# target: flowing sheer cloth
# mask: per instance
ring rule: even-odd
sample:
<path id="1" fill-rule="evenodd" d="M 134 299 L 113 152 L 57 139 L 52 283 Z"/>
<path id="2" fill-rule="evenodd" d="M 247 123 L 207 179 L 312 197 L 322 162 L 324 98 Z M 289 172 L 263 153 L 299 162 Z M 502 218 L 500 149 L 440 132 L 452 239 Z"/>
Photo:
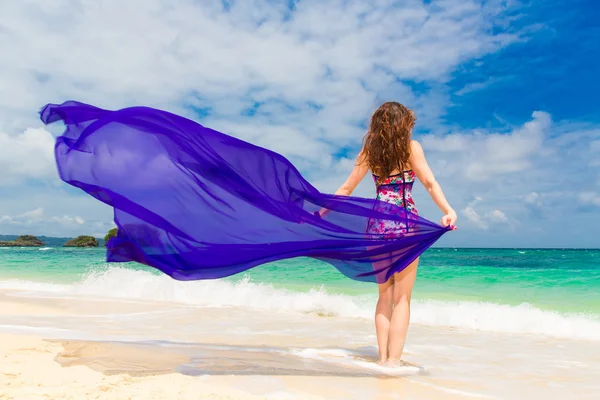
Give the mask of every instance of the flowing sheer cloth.
<path id="1" fill-rule="evenodd" d="M 113 208 L 118 234 L 107 243 L 107 262 L 137 262 L 153 267 L 178 280 L 214 279 L 233 275 L 265 263 L 295 257 L 311 257 L 331 264 L 347 277 L 360 281 L 381 283 L 406 267 L 450 229 L 410 213 L 401 207 L 373 199 L 325 194 L 313 187 L 286 158 L 276 153 L 206 127 L 178 115 L 147 107 L 134 107 L 112 111 L 69 100 L 61 105 L 49 104 L 41 110 L 41 119 L 46 124 L 62 121 L 67 129 L 56 140 L 55 156 L 60 178 Z M 384 236 L 368 233 L 369 220 L 400 222 L 405 227 L 400 234 Z M 323 208 L 330 210 L 322 219 L 317 212 Z"/>

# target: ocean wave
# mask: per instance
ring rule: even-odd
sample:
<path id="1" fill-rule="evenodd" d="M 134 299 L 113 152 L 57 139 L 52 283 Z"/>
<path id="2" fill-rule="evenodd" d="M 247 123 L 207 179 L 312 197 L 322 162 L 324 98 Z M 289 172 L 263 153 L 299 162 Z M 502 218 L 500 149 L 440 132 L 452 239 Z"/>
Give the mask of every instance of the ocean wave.
<path id="1" fill-rule="evenodd" d="M 336 317 L 372 319 L 376 300 L 376 295 L 353 296 L 329 293 L 324 289 L 314 289 L 308 292 L 297 292 L 275 288 L 267 284 L 252 282 L 247 278 L 236 282 L 224 280 L 196 281 L 183 282 L 174 280 L 165 275 L 153 274 L 145 271 L 116 267 L 111 267 L 100 271 L 92 272 L 81 281 L 73 284 L 57 284 L 15 280 L 0 281 L 0 289 L 20 290 L 55 297 L 74 297 L 81 296 L 99 298 L 178 303 L 203 307 L 239 307 L 275 311 L 290 311 Z M 537 308 L 527 304 L 512 306 L 492 303 L 468 301 L 453 301 L 413 300 L 411 323 L 433 326 L 452 327 L 490 332 L 543 335 L 550 337 L 600 341 L 600 319 L 593 315 L 566 314 Z"/>

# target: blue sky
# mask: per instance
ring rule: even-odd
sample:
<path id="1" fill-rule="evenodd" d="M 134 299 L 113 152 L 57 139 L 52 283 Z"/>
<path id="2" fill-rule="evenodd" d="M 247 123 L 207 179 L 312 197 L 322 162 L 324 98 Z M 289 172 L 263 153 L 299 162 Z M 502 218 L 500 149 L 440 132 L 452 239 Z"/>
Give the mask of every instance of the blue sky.
<path id="1" fill-rule="evenodd" d="M 500 51 L 466 63 L 457 70 L 450 85 L 454 107 L 450 108 L 448 121 L 464 127 L 501 126 L 500 120 L 489 118 L 490 111 L 509 121 L 523 121 L 530 117 L 530 109 L 543 110 L 551 114 L 554 119 L 589 122 L 600 120 L 600 112 L 596 95 L 600 89 L 600 75 L 598 71 L 598 51 L 600 36 L 597 19 L 600 14 L 600 5 L 591 1 L 536 1 L 518 9 L 521 14 L 515 24 L 516 29 L 525 29 L 524 40 Z M 482 84 L 485 90 L 460 92 L 465 86 Z M 474 108 L 483 112 L 473 112 Z"/>
<path id="2" fill-rule="evenodd" d="M 459 217 L 459 231 L 444 237 L 438 245 L 477 247 L 600 247 L 600 117 L 598 94 L 600 87 L 597 50 L 600 34 L 596 22 L 600 5 L 589 1 L 444 0 L 440 1 L 276 1 L 258 0 L 218 2 L 181 1 L 175 6 L 167 0 L 132 0 L 117 7 L 109 0 L 91 2 L 51 0 L 36 5 L 25 2 L 4 2 L 0 7 L 0 47 L 5 61 L 0 65 L 0 90 L 11 95 L 0 98 L 0 234 L 70 235 L 103 233 L 112 226 L 110 209 L 57 180 L 52 153 L 53 142 L 61 127 L 42 128 L 35 113 L 43 104 L 73 99 L 112 109 L 141 104 L 163 108 L 200 121 L 204 124 L 284 154 L 322 191 L 333 192 L 349 174 L 370 114 L 381 101 L 396 100 L 414 108 L 418 119 L 414 134 L 422 143 L 430 164 Z M 416 200 L 421 214 L 433 220 L 442 216 L 421 188 L 416 189 Z M 354 194 L 373 197 L 373 184 L 367 177 Z"/>

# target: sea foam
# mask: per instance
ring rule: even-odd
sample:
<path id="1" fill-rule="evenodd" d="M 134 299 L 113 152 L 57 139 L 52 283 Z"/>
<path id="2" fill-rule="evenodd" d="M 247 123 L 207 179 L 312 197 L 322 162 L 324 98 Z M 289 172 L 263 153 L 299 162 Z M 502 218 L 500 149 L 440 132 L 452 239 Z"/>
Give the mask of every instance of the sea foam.
<path id="1" fill-rule="evenodd" d="M 324 288 L 314 289 L 304 293 L 275 288 L 271 285 L 253 282 L 246 278 L 237 281 L 221 280 L 193 281 L 176 281 L 165 275 L 154 274 L 149 272 L 118 267 L 110 267 L 104 270 L 90 273 L 79 282 L 71 284 L 56 284 L 17 280 L 0 280 L 0 289 L 23 290 L 29 296 L 74 297 L 88 297 L 106 299 L 124 299 L 148 302 L 176 303 L 204 307 L 233 307 L 323 315 L 334 317 L 372 319 L 376 300 L 376 294 L 354 296 L 328 293 Z M 451 327 L 490 332 L 543 335 L 548 337 L 600 341 L 600 318 L 596 315 L 566 314 L 537 308 L 527 304 L 515 306 L 483 302 L 423 300 L 415 299 L 412 304 L 411 323 L 424 325 Z"/>

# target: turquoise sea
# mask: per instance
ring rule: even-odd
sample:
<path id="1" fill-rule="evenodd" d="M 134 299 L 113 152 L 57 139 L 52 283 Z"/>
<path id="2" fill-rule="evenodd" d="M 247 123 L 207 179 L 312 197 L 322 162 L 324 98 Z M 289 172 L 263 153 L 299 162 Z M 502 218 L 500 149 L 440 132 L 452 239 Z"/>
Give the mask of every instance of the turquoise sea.
<path id="1" fill-rule="evenodd" d="M 538 249 L 428 249 L 421 258 L 411 309 L 411 323 L 403 358 L 414 366 L 403 369 L 378 367 L 373 315 L 378 295 L 376 285 L 349 280 L 328 264 L 301 257 L 258 267 L 227 279 L 179 282 L 157 271 L 137 264 L 106 264 L 104 248 L 86 249 L 47 247 L 43 248 L 0 248 L 0 333 L 33 334 L 46 339 L 80 341 L 86 350 L 79 353 L 81 365 L 106 365 L 124 372 L 134 368 L 155 368 L 156 354 L 163 354 L 166 369 L 172 353 L 188 360 L 176 366 L 176 372 L 213 380 L 232 374 L 237 385 L 260 383 L 259 393 L 267 398 L 305 398 L 281 396 L 290 381 L 286 378 L 318 375 L 329 399 L 375 399 L 410 398 L 399 392 L 407 382 L 434 389 L 453 398 L 540 399 L 597 399 L 600 367 L 600 250 Z M 149 359 L 108 357 L 102 349 L 117 343 L 125 354 L 129 348 Z M 309 383 L 302 391 L 313 391 L 324 399 L 323 389 Z"/>
<path id="2" fill-rule="evenodd" d="M 600 323 L 600 250 L 544 249 L 449 249 L 431 248 L 422 256 L 414 296 L 413 322 L 429 325 L 441 325 L 488 331 L 542 334 L 558 337 L 578 337 L 594 340 Z M 105 249 L 100 249 L 47 248 L 0 248 L 0 289 L 37 290 L 82 295 L 185 303 L 196 305 L 216 305 L 279 309 L 335 316 L 371 318 L 377 288 L 372 284 L 350 281 L 327 264 L 306 258 L 298 258 L 257 267 L 247 273 L 216 281 L 178 282 L 153 269 L 136 264 L 108 264 L 104 262 Z"/>

